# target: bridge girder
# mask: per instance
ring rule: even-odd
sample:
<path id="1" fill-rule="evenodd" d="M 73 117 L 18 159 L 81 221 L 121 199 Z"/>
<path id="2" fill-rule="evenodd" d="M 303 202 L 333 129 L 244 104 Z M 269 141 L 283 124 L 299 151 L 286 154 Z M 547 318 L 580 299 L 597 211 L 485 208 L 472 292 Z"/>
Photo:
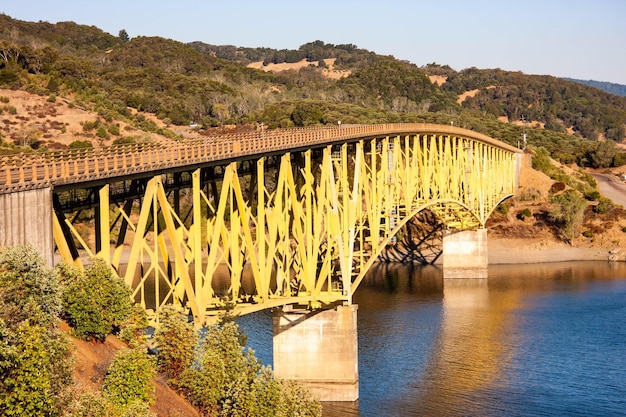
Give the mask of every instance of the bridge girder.
<path id="1" fill-rule="evenodd" d="M 157 317 L 164 304 L 175 303 L 189 309 L 198 324 L 224 310 L 226 304 L 233 304 L 236 314 L 289 304 L 305 304 L 313 308 L 336 303 L 350 304 L 354 292 L 369 268 L 406 222 L 423 209 L 432 210 L 447 228 L 464 230 L 482 227 L 499 202 L 516 193 L 518 173 L 517 154 L 489 143 L 458 135 L 417 133 L 353 140 L 302 151 L 284 152 L 270 165 L 267 157 L 246 158 L 246 170 L 241 170 L 242 160 L 223 164 L 219 176 L 207 175 L 203 167 L 191 171 L 191 186 L 182 198 L 168 192 L 160 174 L 148 180 L 140 199 L 110 203 L 108 184 L 97 189 L 99 208 L 90 241 L 61 209 L 54 220 L 55 242 L 65 261 L 79 263 L 77 245 L 88 255 L 104 258 L 133 290 L 134 298 Z"/>

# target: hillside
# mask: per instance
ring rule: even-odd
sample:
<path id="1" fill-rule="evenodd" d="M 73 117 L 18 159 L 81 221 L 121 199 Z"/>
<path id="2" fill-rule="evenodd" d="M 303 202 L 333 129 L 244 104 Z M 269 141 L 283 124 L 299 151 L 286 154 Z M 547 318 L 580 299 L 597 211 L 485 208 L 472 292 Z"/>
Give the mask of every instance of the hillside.
<path id="1" fill-rule="evenodd" d="M 591 86 L 615 95 L 622 96 L 626 96 L 626 86 L 624 85 L 614 83 L 598 81 L 594 80 L 582 80 L 578 79 L 564 78 L 564 79 L 586 85 Z"/>
<path id="2" fill-rule="evenodd" d="M 75 386 L 78 391 L 92 391 L 96 392 L 102 389 L 106 372 L 117 352 L 121 349 L 128 346 L 113 335 L 109 335 L 103 343 L 95 343 L 71 337 L 75 354 L 76 364 L 74 375 Z M 199 412 L 166 384 L 166 382 L 156 378 L 153 383 L 156 395 L 155 404 L 149 409 L 158 416 L 192 417 L 200 417 Z M 69 332 L 69 328 L 65 322 L 61 327 L 65 332 Z"/>
<path id="3" fill-rule="evenodd" d="M 626 164 L 626 99 L 592 87 L 550 76 L 533 76 L 511 71 L 470 68 L 457 71 L 445 65 L 431 64 L 421 67 L 349 45 L 334 45 L 315 40 L 295 50 L 210 45 L 198 41 L 188 44 L 158 37 L 114 37 L 95 27 L 66 22 L 56 24 L 25 22 L 0 14 L 0 153 L 92 146 L 107 146 L 119 143 L 155 141 L 175 141 L 213 135 L 227 129 L 253 129 L 261 123 L 271 128 L 347 123 L 422 122 L 458 125 L 521 147 L 526 137 L 528 149 L 549 154 L 555 164 L 583 169 L 614 169 Z M 567 172 L 551 174 L 552 180 L 576 188 L 594 206 L 601 203 L 600 198 L 575 169 L 569 181 Z"/>
<path id="4" fill-rule="evenodd" d="M 367 123 L 429 121 L 464 126 L 516 145 L 525 126 L 530 145 L 546 147 L 560 161 L 582 163 L 595 140 L 609 139 L 619 144 L 626 135 L 626 99 L 574 82 L 548 76 L 533 76 L 496 69 L 467 69 L 456 71 L 445 65 L 430 64 L 422 67 L 359 48 L 354 45 L 334 45 L 315 40 L 295 50 L 210 45 L 200 42 L 185 44 L 164 38 L 139 36 L 131 39 L 112 36 L 95 27 L 66 22 L 56 24 L 25 22 L 0 14 L 0 88 L 26 91 L 46 97 L 54 96 L 96 113 L 108 123 L 117 120 L 151 133 L 161 130 L 171 138 L 176 138 L 176 127 L 197 123 L 201 131 L 221 126 L 262 123 L 269 128 L 337 123 Z M 139 115 L 153 113 L 161 123 L 161 128 L 146 122 Z M 138 140 L 131 134 L 122 132 L 123 140 Z"/>

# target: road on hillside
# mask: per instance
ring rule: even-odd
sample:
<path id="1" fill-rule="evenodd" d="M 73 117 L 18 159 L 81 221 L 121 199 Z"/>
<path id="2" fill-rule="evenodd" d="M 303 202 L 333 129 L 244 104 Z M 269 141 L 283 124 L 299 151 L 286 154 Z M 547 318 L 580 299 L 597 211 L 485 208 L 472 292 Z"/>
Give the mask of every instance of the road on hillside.
<path id="1" fill-rule="evenodd" d="M 597 181 L 599 190 L 602 195 L 612 200 L 613 202 L 626 208 L 626 183 L 622 182 L 617 176 L 613 175 L 595 173 L 591 174 Z"/>

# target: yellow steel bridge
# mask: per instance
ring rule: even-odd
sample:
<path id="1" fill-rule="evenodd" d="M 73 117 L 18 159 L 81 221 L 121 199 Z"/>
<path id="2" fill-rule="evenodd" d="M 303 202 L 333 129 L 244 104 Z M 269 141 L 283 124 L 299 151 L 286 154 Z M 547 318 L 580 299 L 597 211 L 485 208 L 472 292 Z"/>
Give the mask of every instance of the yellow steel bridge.
<path id="1" fill-rule="evenodd" d="M 428 208 L 448 229 L 465 230 L 482 228 L 494 208 L 517 191 L 521 150 L 473 131 L 448 126 L 424 124 L 384 124 L 265 131 L 194 141 L 176 142 L 171 145 L 148 144 L 47 154 L 7 156 L 0 158 L 0 210 L 12 204 L 10 196 L 48 189 L 52 233 L 58 253 L 66 261 L 80 265 L 90 257 L 102 257 L 132 288 L 136 301 L 157 315 L 165 304 L 185 305 L 199 324 L 223 309 L 226 303 L 235 304 L 235 312 L 243 313 L 290 304 L 303 304 L 313 308 L 339 303 L 351 304 L 352 295 L 368 270 L 411 217 Z M 13 220 L 0 215 L 0 247 L 9 243 Z"/>

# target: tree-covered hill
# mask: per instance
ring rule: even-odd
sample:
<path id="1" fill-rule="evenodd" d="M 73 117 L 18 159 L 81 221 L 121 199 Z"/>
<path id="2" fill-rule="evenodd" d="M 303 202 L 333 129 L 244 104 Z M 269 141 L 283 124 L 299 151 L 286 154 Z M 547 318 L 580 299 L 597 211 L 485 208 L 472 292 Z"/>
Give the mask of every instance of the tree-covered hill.
<path id="1" fill-rule="evenodd" d="M 335 45 L 317 41 L 305 44 L 296 50 L 218 46 L 197 42 L 187 44 L 159 37 L 138 37 L 130 39 L 123 29 L 116 37 L 95 27 L 72 23 L 23 22 L 0 14 L 0 89 L 18 89 L 41 95 L 66 97 L 82 108 L 90 109 L 107 121 L 118 120 L 147 129 L 154 128 L 137 119 L 137 111 L 153 113 L 166 125 L 174 127 L 196 122 L 202 131 L 225 125 L 254 125 L 259 122 L 271 128 L 336 123 L 369 123 L 430 121 L 467 127 L 516 145 L 526 132 L 530 146 L 546 148 L 553 156 L 565 162 L 590 163 L 601 139 L 609 139 L 611 143 L 622 142 L 626 136 L 626 99 L 579 83 L 549 76 L 537 76 L 494 69 L 471 68 L 457 71 L 445 65 L 431 64 L 420 67 L 412 63 L 381 55 L 350 45 Z M 275 72 L 250 66 L 259 62 L 266 64 L 299 63 L 290 69 Z M 345 77 L 327 77 L 328 63 Z"/>
<path id="2" fill-rule="evenodd" d="M 578 79 L 564 78 L 564 79 L 586 85 L 591 86 L 610 93 L 620 96 L 626 96 L 626 85 L 623 85 L 614 83 L 598 81 L 590 80 L 582 80 Z"/>

